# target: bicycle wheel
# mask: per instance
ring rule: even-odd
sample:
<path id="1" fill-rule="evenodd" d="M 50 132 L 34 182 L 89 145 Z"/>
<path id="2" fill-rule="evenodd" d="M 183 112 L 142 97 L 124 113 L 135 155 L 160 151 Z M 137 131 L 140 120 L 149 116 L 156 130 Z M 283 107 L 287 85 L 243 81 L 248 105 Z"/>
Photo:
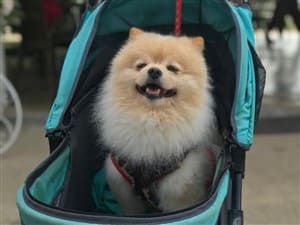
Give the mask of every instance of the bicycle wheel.
<path id="1" fill-rule="evenodd" d="M 9 80 L 2 74 L 0 74 L 0 154 L 4 153 L 13 145 L 17 138 L 20 132 L 22 125 L 23 115 L 21 102 L 19 97 L 15 89 Z"/>

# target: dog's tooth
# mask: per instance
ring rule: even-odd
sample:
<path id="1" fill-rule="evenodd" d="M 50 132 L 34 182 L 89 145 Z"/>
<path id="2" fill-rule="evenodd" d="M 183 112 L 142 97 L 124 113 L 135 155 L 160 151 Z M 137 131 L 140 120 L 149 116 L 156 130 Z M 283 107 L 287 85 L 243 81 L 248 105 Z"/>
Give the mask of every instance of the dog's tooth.
<path id="1" fill-rule="evenodd" d="M 159 95 L 160 93 L 160 89 L 156 89 L 148 88 L 147 87 L 146 92 L 153 95 Z"/>

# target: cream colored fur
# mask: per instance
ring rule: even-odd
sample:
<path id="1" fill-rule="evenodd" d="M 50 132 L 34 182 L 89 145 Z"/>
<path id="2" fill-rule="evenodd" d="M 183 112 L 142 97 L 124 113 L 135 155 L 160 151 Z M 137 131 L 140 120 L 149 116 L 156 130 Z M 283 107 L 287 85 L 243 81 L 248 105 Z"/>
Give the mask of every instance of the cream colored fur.
<path id="1" fill-rule="evenodd" d="M 159 200 L 159 208 L 166 212 L 181 209 L 198 203 L 207 196 L 207 184 L 212 175 L 212 167 L 206 151 L 212 140 L 215 130 L 215 122 L 213 108 L 213 99 L 210 93 L 210 87 L 206 64 L 202 54 L 204 43 L 201 37 L 194 38 L 165 36 L 153 33 L 144 32 L 132 27 L 129 39 L 112 61 L 110 73 L 99 92 L 96 103 L 94 115 L 104 144 L 109 147 L 111 151 L 122 157 L 127 157 L 133 162 L 141 162 L 148 164 L 158 159 L 163 159 L 167 161 L 170 157 L 179 156 L 187 149 L 194 149 L 184 160 L 180 168 L 162 179 L 158 185 L 156 193 Z M 126 214 L 137 214 L 144 213 L 144 204 L 135 194 L 131 187 L 117 171 L 108 157 L 106 161 L 107 179 L 111 189 L 118 199 Z M 177 89 L 177 94 L 172 97 L 150 100 L 136 91 L 136 85 L 145 85 L 147 78 L 147 71 L 153 67 L 159 68 L 163 74 L 161 78 L 162 87 L 166 89 Z M 179 71 L 175 74 L 166 68 L 170 64 L 174 65 Z M 137 64 L 146 63 L 145 67 L 137 70 Z"/>

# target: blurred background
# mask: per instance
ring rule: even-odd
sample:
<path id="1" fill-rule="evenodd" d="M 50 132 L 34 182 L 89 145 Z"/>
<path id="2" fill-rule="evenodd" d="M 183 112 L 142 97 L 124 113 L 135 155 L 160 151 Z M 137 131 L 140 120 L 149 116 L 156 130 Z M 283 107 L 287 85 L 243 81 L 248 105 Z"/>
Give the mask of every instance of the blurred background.
<path id="1" fill-rule="evenodd" d="M 48 144 L 45 136 L 44 125 L 57 89 L 60 71 L 67 48 L 78 25 L 85 6 L 85 0 L 0 0 L 0 44 L 0 199 L 0 225 L 19 225 L 18 213 L 15 203 L 15 195 L 18 188 L 23 182 L 28 174 L 48 155 Z M 300 2 L 289 0 L 251 0 L 251 5 L 253 12 L 253 24 L 255 28 L 256 48 L 267 71 L 266 85 L 260 119 L 257 126 L 253 147 L 247 155 L 246 168 L 243 191 L 243 206 L 245 217 L 245 224 L 289 224 L 300 225 L 300 85 Z"/>

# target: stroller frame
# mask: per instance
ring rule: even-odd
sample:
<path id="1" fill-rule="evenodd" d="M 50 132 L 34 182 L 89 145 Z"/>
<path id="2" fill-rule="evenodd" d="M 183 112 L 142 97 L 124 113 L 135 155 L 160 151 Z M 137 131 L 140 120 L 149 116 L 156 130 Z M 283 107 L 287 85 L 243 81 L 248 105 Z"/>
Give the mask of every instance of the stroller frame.
<path id="1" fill-rule="evenodd" d="M 232 124 L 231 130 L 224 130 L 223 136 L 225 140 L 224 153 L 224 163 L 230 174 L 228 191 L 219 214 L 218 225 L 243 225 L 242 197 L 242 183 L 244 176 L 246 152 L 250 147 L 252 143 L 253 127 L 258 117 L 263 91 L 265 75 L 264 69 L 252 46 L 254 42 L 252 35 L 253 31 L 250 27 L 249 21 L 247 22 L 249 11 L 248 1 L 241 1 L 236 8 L 224 0 L 214 0 L 214 4 L 221 4 L 231 12 L 235 24 L 239 24 L 242 20 L 246 20 L 245 24 L 248 37 L 244 38 L 249 45 L 248 58 L 251 61 L 246 68 L 252 73 L 258 84 L 249 88 L 257 94 L 251 98 L 252 104 L 254 101 L 252 120 L 246 122 L 248 128 L 249 135 L 239 136 L 241 128 L 236 124 L 235 107 L 230 113 L 228 120 L 222 122 Z M 59 154 L 56 150 L 58 146 L 63 145 L 62 142 L 68 141 L 66 137 L 72 128 L 74 116 L 80 109 L 84 107 L 84 102 L 79 99 L 76 105 L 72 108 L 70 107 L 79 95 L 73 88 L 64 88 L 67 83 L 75 83 L 75 88 L 79 82 L 79 75 L 82 71 L 85 63 L 80 60 L 78 56 L 72 56 L 78 44 L 83 42 L 87 45 L 87 49 L 91 47 L 91 41 L 87 38 L 76 40 L 77 34 L 86 33 L 93 36 L 96 32 L 102 32 L 95 29 L 87 29 L 85 24 L 90 23 L 96 24 L 99 22 L 96 16 L 91 16 L 93 13 L 98 15 L 100 8 L 96 8 L 87 0 L 87 11 L 85 15 L 81 26 L 76 34 L 73 42 L 68 51 L 71 57 L 67 57 L 62 72 L 62 76 L 57 97 L 53 105 L 46 125 L 48 138 L 50 143 L 50 150 L 52 158 L 57 154 Z M 29 217 L 29 213 L 22 215 L 26 210 L 24 204 L 29 203 L 33 209 L 38 210 L 43 208 L 49 213 L 52 209 L 47 209 L 46 204 L 38 204 L 31 195 L 30 191 L 26 190 L 23 185 L 18 194 L 18 201 L 20 210 L 21 218 Z M 237 78 L 236 82 L 238 86 L 245 78 L 241 76 L 244 64 L 240 65 L 244 55 L 240 49 L 237 55 L 236 70 Z M 32 184 L 38 171 L 44 170 L 44 167 L 50 162 L 45 162 L 33 173 L 26 179 Z M 123 224 L 141 224 L 142 218 L 137 217 L 126 220 Z M 114 30 L 110 27 L 108 32 L 123 32 L 121 36 L 125 38 L 125 29 L 128 30 L 128 21 L 121 21 L 127 24 L 122 29 Z M 234 107 L 238 104 L 241 99 L 236 92 L 236 87 L 234 95 Z M 105 0 L 95 5 L 100 7 L 109 1 L 113 6 L 112 0 Z M 70 65 L 74 60 L 78 69 L 70 69 Z M 84 51 L 78 54 L 83 58 L 87 58 L 87 53 Z M 53 210 L 60 216 L 66 214 L 57 209 Z M 104 216 L 102 222 L 107 224 L 110 218 Z M 76 77 L 69 80 L 64 80 L 66 75 Z M 158 31 L 170 31 L 164 27 L 160 27 Z M 241 18 L 233 15 L 235 11 L 241 14 Z M 238 35 L 243 36 L 242 31 L 237 29 Z M 65 95 L 70 95 L 68 99 L 60 99 Z M 92 222 L 96 221 L 91 216 L 91 220 L 87 219 L 86 221 Z M 68 215 L 76 214 L 72 209 Z M 146 29 L 153 29 L 149 24 Z M 87 97 L 90 95 L 84 95 L 83 100 Z M 241 44 L 237 44 L 238 48 L 241 48 Z M 201 2 L 208 2 L 205 0 L 201 0 Z M 114 2 L 123 2 L 118 0 Z M 166 215 L 165 220 L 169 217 Z M 89 28 L 94 26 L 88 26 Z M 115 223 L 120 224 L 120 222 Z"/>

